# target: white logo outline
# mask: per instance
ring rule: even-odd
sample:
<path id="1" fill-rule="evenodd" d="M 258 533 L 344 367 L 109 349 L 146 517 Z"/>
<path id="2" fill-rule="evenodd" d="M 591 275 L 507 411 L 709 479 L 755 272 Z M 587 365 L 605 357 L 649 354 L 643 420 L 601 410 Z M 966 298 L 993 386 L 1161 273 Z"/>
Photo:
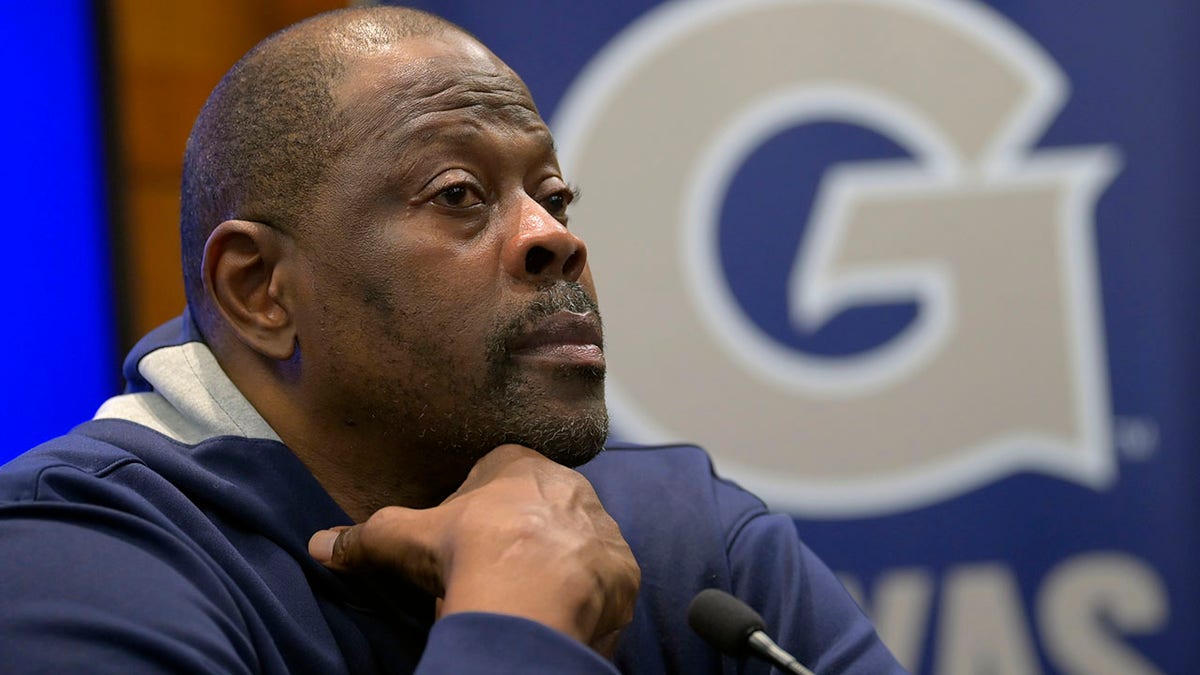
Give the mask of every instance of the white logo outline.
<path id="1" fill-rule="evenodd" d="M 932 357 L 954 320 L 954 288 L 936 268 L 881 270 L 886 286 L 877 277 L 845 281 L 834 291 L 819 274 L 837 245 L 837 214 L 856 193 L 939 188 L 965 179 L 981 186 L 1014 185 L 1067 175 L 1073 187 L 1059 235 L 1068 241 L 1062 272 L 1069 290 L 1077 415 L 1084 433 L 1070 453 L 1043 452 L 1061 441 L 1020 432 L 976 447 L 939 466 L 844 484 L 787 479 L 718 457 L 719 468 L 746 484 L 774 505 L 811 516 L 846 517 L 882 514 L 939 501 L 1020 470 L 1035 469 L 1101 490 L 1115 479 L 1115 460 L 1108 428 L 1108 395 L 1090 213 L 1100 193 L 1119 169 L 1119 158 L 1113 148 L 1034 149 L 1034 143 L 1065 102 L 1067 85 L 1057 67 L 1028 37 L 987 8 L 958 0 L 855 0 L 861 6 L 877 5 L 932 16 L 1000 54 L 1027 76 L 1033 91 L 980 155 L 969 163 L 933 129 L 889 100 L 841 84 L 782 93 L 774 100 L 760 101 L 722 138 L 716 139 L 696 166 L 681 236 L 692 303 L 735 361 L 777 386 L 820 391 L 827 396 L 850 396 L 897 381 Z M 821 186 L 791 287 L 794 317 L 809 326 L 850 302 L 897 298 L 896 275 L 904 280 L 906 299 L 918 299 L 924 315 L 918 326 L 886 350 L 875 364 L 826 367 L 820 360 L 777 350 L 767 366 L 740 348 L 759 337 L 730 321 L 729 290 L 714 282 L 713 201 L 735 166 L 731 160 L 775 128 L 826 112 L 873 109 L 887 113 L 862 119 L 911 150 L 915 161 L 870 163 L 830 170 Z M 627 73 L 677 36 L 752 8 L 819 3 L 823 0 L 754 0 L 740 4 L 700 0 L 668 3 L 653 10 L 611 42 L 582 73 L 565 96 L 553 121 L 562 165 L 567 174 L 578 159 L 573 154 L 596 121 L 593 113 Z M 632 404 L 618 379 L 610 379 L 610 406 L 618 424 L 651 442 L 679 438 Z M 761 345 L 751 353 L 773 353 Z"/>

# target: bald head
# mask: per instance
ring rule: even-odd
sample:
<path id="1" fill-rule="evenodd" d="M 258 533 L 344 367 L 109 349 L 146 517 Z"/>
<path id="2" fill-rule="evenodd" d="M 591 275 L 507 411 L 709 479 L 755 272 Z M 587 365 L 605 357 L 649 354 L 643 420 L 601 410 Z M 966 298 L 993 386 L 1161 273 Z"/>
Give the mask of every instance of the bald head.
<path id="1" fill-rule="evenodd" d="M 205 292 L 200 272 L 206 240 L 219 223 L 232 219 L 259 221 L 288 233 L 300 231 L 314 192 L 324 179 L 330 161 L 344 150 L 350 139 L 333 91 L 355 59 L 381 51 L 403 41 L 452 33 L 469 37 L 464 30 L 438 17 L 417 10 L 395 7 L 373 7 L 342 10 L 316 16 L 270 36 L 242 58 L 224 77 L 207 100 L 189 136 L 184 162 L 181 213 L 181 241 L 186 297 L 203 329 L 207 329 Z"/>

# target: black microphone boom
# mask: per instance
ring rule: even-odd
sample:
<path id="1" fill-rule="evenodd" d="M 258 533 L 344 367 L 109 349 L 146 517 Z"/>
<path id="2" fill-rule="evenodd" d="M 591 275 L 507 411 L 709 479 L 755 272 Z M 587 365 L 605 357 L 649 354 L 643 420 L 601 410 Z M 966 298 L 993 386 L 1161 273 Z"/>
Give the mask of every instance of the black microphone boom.
<path id="1" fill-rule="evenodd" d="M 688 623 L 700 636 L 723 653 L 738 657 L 749 654 L 761 658 L 794 675 L 814 675 L 810 671 L 772 641 L 765 633 L 765 624 L 760 615 L 739 599 L 721 590 L 710 588 L 699 592 L 692 601 L 688 610 Z"/>

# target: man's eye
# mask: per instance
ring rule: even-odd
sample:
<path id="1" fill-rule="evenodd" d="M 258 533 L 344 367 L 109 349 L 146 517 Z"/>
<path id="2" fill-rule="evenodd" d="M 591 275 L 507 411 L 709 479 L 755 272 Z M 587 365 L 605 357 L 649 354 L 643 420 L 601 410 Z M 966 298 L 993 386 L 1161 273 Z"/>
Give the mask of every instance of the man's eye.
<path id="1" fill-rule="evenodd" d="M 566 218 L 567 208 L 573 200 L 574 194 L 568 189 L 553 193 L 542 199 L 542 204 L 548 213 L 562 220 Z"/>
<path id="2" fill-rule="evenodd" d="M 482 203 L 482 199 L 479 198 L 473 189 L 465 185 L 453 185 L 442 190 L 435 196 L 433 201 L 439 205 L 454 208 L 467 208 Z"/>

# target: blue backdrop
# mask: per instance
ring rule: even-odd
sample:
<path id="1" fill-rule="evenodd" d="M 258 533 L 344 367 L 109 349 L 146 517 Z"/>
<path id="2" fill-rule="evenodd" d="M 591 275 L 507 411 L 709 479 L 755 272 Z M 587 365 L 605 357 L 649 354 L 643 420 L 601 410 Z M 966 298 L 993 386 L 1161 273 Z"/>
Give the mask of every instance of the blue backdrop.
<path id="1" fill-rule="evenodd" d="M 0 287 L 5 311 L 0 334 L 4 388 L 0 400 L 8 427 L 0 452 L 0 462 L 91 417 L 98 405 L 119 386 L 105 202 L 99 84 L 94 27 L 87 2 L 52 2 L 7 7 L 0 21 L 0 62 L 7 88 L 4 106 L 0 106 L 0 123 L 5 129 L 5 167 L 0 185 L 6 218 L 6 257 L 0 268 Z"/>

